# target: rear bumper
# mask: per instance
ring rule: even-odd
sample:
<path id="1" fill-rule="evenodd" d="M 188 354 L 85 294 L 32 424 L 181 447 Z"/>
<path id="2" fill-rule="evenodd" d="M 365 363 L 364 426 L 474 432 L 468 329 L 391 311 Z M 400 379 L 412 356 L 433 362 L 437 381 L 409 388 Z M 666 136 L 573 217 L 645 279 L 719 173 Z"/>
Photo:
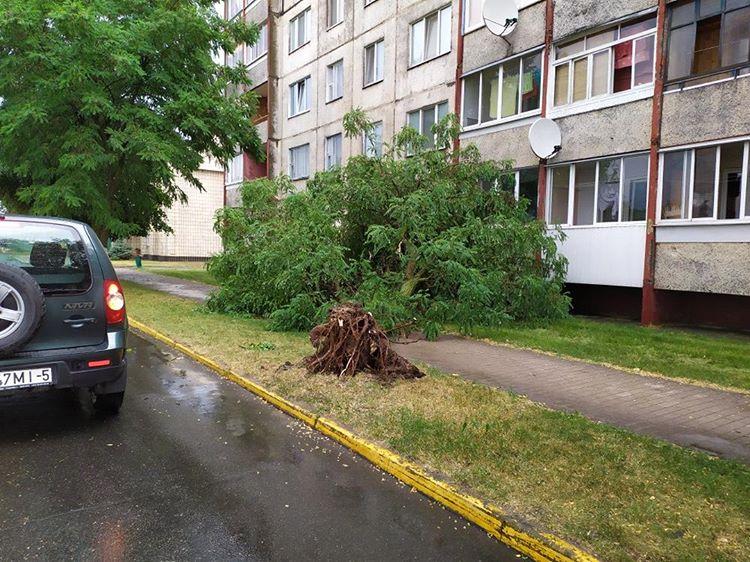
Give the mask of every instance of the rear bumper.
<path id="1" fill-rule="evenodd" d="M 24 354 L 13 358 L 5 359 L 0 362 L 0 372 L 47 367 L 53 368 L 53 384 L 46 386 L 4 390 L 0 390 L 0 396 L 4 396 L 49 389 L 82 388 L 90 388 L 99 393 L 124 392 L 127 380 L 126 331 L 109 332 L 106 343 L 94 348 L 85 348 Z M 109 360 L 110 365 L 92 368 L 88 366 L 89 362 Z"/>

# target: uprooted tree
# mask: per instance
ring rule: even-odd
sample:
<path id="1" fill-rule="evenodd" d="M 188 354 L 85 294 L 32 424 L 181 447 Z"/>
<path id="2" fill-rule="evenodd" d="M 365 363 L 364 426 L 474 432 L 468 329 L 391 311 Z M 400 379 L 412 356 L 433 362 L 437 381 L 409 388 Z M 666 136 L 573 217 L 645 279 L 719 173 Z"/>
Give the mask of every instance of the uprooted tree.
<path id="1" fill-rule="evenodd" d="M 276 330 L 306 330 L 324 321 L 333 303 L 360 302 L 389 333 L 420 329 L 433 338 L 448 323 L 465 330 L 477 325 L 496 325 L 512 320 L 534 320 L 564 316 L 570 301 L 562 292 L 567 261 L 558 254 L 555 239 L 542 222 L 528 218 L 526 199 L 516 203 L 513 194 L 514 179 L 510 163 L 483 160 L 475 146 L 451 150 L 459 128 L 455 116 L 449 115 L 435 126 L 429 139 L 407 126 L 383 147 L 382 156 L 353 156 L 341 167 L 316 174 L 301 192 L 285 177 L 246 183 L 242 189 L 242 207 L 223 211 L 217 219 L 217 229 L 224 241 L 225 250 L 210 262 L 210 270 L 221 283 L 221 289 L 208 303 L 215 310 L 269 316 Z M 362 110 L 355 110 L 346 116 L 343 128 L 351 139 L 374 133 Z"/>
<path id="2" fill-rule="evenodd" d="M 379 326 L 371 313 L 365 311 L 360 304 L 346 303 L 332 307 L 326 322 L 313 328 L 310 334 L 310 340 L 315 350 L 314 354 L 306 358 L 304 362 L 309 372 L 334 374 L 340 377 L 353 376 L 359 372 L 370 373 L 383 382 L 391 382 L 397 379 L 409 379 L 422 377 L 423 373 L 416 367 L 393 351 L 388 335 Z"/>

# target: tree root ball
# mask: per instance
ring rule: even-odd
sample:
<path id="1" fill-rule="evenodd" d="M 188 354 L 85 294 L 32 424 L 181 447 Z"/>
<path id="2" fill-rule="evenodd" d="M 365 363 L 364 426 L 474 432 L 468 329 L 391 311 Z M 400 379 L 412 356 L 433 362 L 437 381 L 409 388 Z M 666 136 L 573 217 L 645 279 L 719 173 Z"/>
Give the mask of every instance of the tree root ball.
<path id="1" fill-rule="evenodd" d="M 398 379 L 411 379 L 425 376 L 422 372 L 392 349 L 388 336 L 378 325 L 373 316 L 357 304 L 345 303 L 332 308 L 325 323 L 317 326 L 310 332 L 310 340 L 316 352 L 303 361 L 309 373 L 328 373 L 340 376 L 353 376 L 358 372 L 369 373 L 382 382 L 391 382 Z"/>

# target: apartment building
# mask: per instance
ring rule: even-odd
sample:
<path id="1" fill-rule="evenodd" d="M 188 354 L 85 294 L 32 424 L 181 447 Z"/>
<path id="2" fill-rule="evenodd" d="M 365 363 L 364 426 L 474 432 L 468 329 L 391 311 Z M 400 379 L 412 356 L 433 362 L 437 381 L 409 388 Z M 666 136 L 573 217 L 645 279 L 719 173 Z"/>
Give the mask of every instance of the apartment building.
<path id="1" fill-rule="evenodd" d="M 166 210 L 166 221 L 172 232 L 151 232 L 145 237 L 133 237 L 130 241 L 130 247 L 139 249 L 144 258 L 163 261 L 202 261 L 222 251 L 222 239 L 213 229 L 217 211 L 224 209 L 225 183 L 225 175 L 223 166 L 213 158 L 206 158 L 195 175 L 204 189 L 199 189 L 181 177 L 177 177 L 177 184 L 187 197 L 186 203 L 176 202 Z"/>
<path id="2" fill-rule="evenodd" d="M 230 0 L 226 17 L 243 17 L 266 26 L 261 44 L 231 55 L 227 61 L 244 60 L 267 110 L 258 123 L 268 142 L 269 163 L 261 167 L 239 154 L 228 170 L 228 197 L 242 179 L 287 173 L 301 185 L 313 172 L 339 163 L 352 154 L 379 150 L 359 140 L 350 141 L 341 135 L 341 117 L 354 105 L 367 109 L 384 139 L 408 123 L 424 133 L 443 113 L 456 112 L 463 126 L 461 143 L 475 143 L 486 158 L 513 160 L 516 170 L 516 194 L 531 200 L 538 216 L 566 234 L 559 247 L 569 260 L 569 288 L 577 312 L 619 315 L 654 322 L 694 323 L 750 329 L 750 202 L 748 182 L 750 143 L 750 0 L 624 0 L 616 3 L 587 0 L 517 0 L 519 16 L 515 31 L 503 38 L 493 35 L 483 23 L 483 0 L 344 0 L 254 1 Z M 541 116 L 555 120 L 562 132 L 562 148 L 552 159 L 542 161 L 529 149 L 528 128 Z"/>

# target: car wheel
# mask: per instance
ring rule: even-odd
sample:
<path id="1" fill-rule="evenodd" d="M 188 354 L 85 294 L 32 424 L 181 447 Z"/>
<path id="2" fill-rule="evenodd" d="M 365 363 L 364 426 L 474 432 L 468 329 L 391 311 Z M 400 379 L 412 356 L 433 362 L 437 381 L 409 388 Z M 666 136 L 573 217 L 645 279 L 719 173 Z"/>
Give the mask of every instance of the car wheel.
<path id="1" fill-rule="evenodd" d="M 5 264 L 0 264 L 0 357 L 11 355 L 31 339 L 38 329 L 45 313 L 45 300 L 41 288 L 31 275 L 22 269 Z"/>
<path id="2" fill-rule="evenodd" d="M 108 415 L 115 415 L 119 413 L 124 399 L 124 392 L 116 392 L 118 393 L 100 394 L 93 394 L 93 406 L 96 412 Z"/>

